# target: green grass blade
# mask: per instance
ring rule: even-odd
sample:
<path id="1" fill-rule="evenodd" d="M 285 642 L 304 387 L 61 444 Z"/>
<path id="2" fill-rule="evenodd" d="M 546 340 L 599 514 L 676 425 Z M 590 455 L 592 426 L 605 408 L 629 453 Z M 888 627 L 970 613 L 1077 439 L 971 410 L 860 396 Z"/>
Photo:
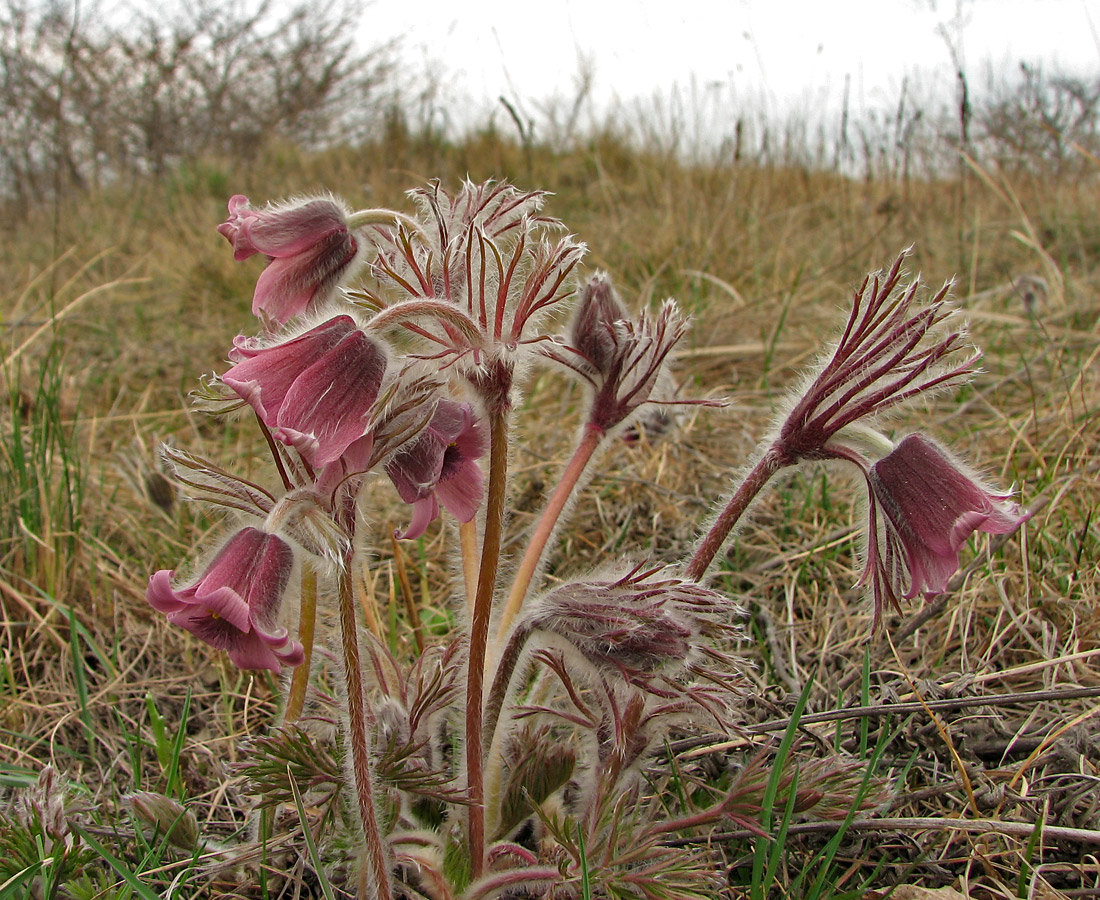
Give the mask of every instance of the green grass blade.
<path id="1" fill-rule="evenodd" d="M 871 787 L 873 774 L 878 770 L 886 750 L 902 731 L 903 725 L 891 730 L 883 728 L 869 759 L 864 755 L 865 762 L 863 778 L 844 820 L 824 848 L 809 863 L 801 869 L 791 886 L 790 894 L 796 895 L 803 882 L 810 873 L 816 871 L 816 878 L 805 896 L 805 900 L 818 900 L 827 885 L 833 886 L 829 879 L 833 862 L 851 822 L 859 813 L 862 802 Z M 895 781 L 903 785 L 916 754 Z M 839 895 L 829 894 L 831 900 L 838 900 Z"/>
<path id="2" fill-rule="evenodd" d="M 177 732 L 171 747 L 170 763 L 166 775 L 166 788 L 165 793 L 170 796 L 175 796 L 179 799 L 183 799 L 183 787 L 180 775 L 180 762 L 187 731 L 186 726 L 189 718 L 192 696 L 192 689 L 188 688 L 184 701 Z"/>
<path id="3" fill-rule="evenodd" d="M 81 646 L 82 640 L 76 626 L 75 610 L 69 605 L 68 610 L 68 616 L 70 624 L 70 647 L 72 659 L 73 676 L 78 700 L 80 718 L 85 730 L 85 736 L 90 745 L 96 741 L 96 733 L 92 723 L 88 702 L 89 698 L 87 684 L 85 663 Z"/>
<path id="4" fill-rule="evenodd" d="M 335 900 L 335 895 L 332 887 L 324 872 L 316 844 L 308 824 L 308 820 L 300 792 L 289 766 L 287 766 L 287 776 L 294 798 L 311 862 L 326 900 Z"/>
<path id="5" fill-rule="evenodd" d="M 170 766 L 171 750 L 167 739 L 166 722 L 158 710 L 154 696 L 151 692 L 147 692 L 145 699 L 146 708 L 153 737 L 153 749 L 163 772 Z"/>
<path id="6" fill-rule="evenodd" d="M 591 891 L 590 876 L 583 830 L 578 821 L 577 826 L 578 847 L 581 872 L 581 894 L 582 900 L 591 900 Z"/>
<path id="7" fill-rule="evenodd" d="M 26 888 L 26 883 L 42 869 L 42 861 L 31 865 L 7 879 L 0 887 L 0 900 L 8 900 L 8 898 L 23 897 L 29 896 L 29 892 Z M 20 888 L 24 890 L 20 893 L 16 893 Z"/>
<path id="8" fill-rule="evenodd" d="M 793 774 L 789 793 L 777 834 L 772 842 L 763 876 L 761 888 L 765 889 L 774 879 L 785 848 L 786 839 L 789 827 L 792 821 L 797 800 L 797 791 L 799 778 L 797 770 Z"/>
<path id="9" fill-rule="evenodd" d="M 133 890 L 143 900 L 161 900 L 163 899 L 150 888 L 121 860 L 105 847 L 90 833 L 77 823 L 73 822 L 71 826 L 84 842 L 102 858 Z"/>
<path id="10" fill-rule="evenodd" d="M 799 722 L 808 700 L 814 682 L 809 678 L 791 714 L 791 720 L 777 750 L 763 798 L 760 825 L 765 832 L 771 829 L 772 813 L 782 775 L 782 770 L 797 735 Z M 755 847 L 750 892 L 751 900 L 764 900 L 766 895 L 765 868 L 770 857 L 768 843 L 763 839 L 757 839 Z"/>

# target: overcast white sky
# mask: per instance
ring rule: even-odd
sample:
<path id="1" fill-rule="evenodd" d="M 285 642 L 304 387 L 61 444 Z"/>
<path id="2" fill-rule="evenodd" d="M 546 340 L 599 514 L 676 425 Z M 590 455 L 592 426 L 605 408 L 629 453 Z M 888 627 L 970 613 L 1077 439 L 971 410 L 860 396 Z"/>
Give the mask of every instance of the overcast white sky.
<path id="1" fill-rule="evenodd" d="M 432 63 L 452 97 L 491 107 L 500 95 L 529 102 L 555 94 L 571 98 L 580 55 L 595 64 L 594 98 L 600 103 L 667 95 L 672 87 L 734 91 L 739 96 L 761 97 L 771 110 L 840 104 L 846 76 L 850 76 L 850 102 L 855 110 L 895 103 L 904 77 L 924 91 L 952 91 L 954 82 L 947 36 L 961 54 L 974 88 L 980 89 L 989 65 L 1010 71 L 1022 60 L 1079 72 L 1100 72 L 1100 4 L 1091 0 L 685 0 L 379 0 L 364 12 L 363 33 L 376 41 L 403 34 L 403 54 L 416 66 Z"/>

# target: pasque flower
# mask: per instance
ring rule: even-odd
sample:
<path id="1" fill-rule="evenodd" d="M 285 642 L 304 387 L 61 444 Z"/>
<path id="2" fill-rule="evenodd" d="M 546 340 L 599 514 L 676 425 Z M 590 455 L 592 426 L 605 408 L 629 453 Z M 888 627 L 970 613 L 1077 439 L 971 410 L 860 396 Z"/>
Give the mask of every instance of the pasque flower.
<path id="1" fill-rule="evenodd" d="M 221 379 L 252 407 L 277 440 L 297 448 L 313 466 L 323 466 L 339 458 L 348 447 L 367 432 L 370 412 L 378 396 L 388 361 L 382 347 L 370 339 L 349 316 L 337 316 L 297 337 L 267 347 L 251 339 L 238 338 L 230 355 L 235 364 Z"/>
<path id="2" fill-rule="evenodd" d="M 630 317 L 605 273 L 596 273 L 583 288 L 566 340 L 563 344 L 544 345 L 543 353 L 571 369 L 593 388 L 588 419 L 590 425 L 606 432 L 629 418 L 638 407 L 650 401 L 663 373 L 666 358 L 687 329 L 687 322 L 673 301 L 666 301 L 655 317 L 644 310 L 636 320 Z"/>
<path id="3" fill-rule="evenodd" d="M 262 312 L 279 325 L 314 308 L 323 301 L 349 272 L 358 255 L 359 245 L 348 226 L 346 210 L 333 199 L 319 198 L 253 209 L 244 195 L 235 195 L 228 201 L 229 217 L 217 230 L 232 243 L 236 261 L 244 260 L 258 253 L 267 256 L 270 262 L 257 281 L 253 301 L 253 313 L 259 316 Z"/>
<path id="4" fill-rule="evenodd" d="M 865 474 L 869 489 L 867 557 L 861 583 L 872 585 L 876 623 L 886 602 L 897 608 L 899 597 L 910 599 L 920 594 L 928 596 L 944 591 L 959 566 L 959 549 L 975 531 L 1002 535 L 1013 532 L 1029 517 L 1010 499 L 1011 495 L 985 486 L 934 441 L 919 433 L 905 437 L 892 451 L 869 467 Z"/>
<path id="5" fill-rule="evenodd" d="M 966 381 L 974 372 L 981 352 L 967 343 L 965 327 L 949 328 L 954 312 L 948 301 L 949 283 L 925 304 L 918 303 L 919 279 L 901 288 L 902 264 L 910 251 L 901 252 L 888 272 L 873 273 L 854 293 L 851 310 L 841 336 L 801 387 L 774 434 L 698 545 L 684 572 L 691 578 L 702 577 L 725 540 L 759 492 L 778 471 L 804 461 L 847 460 L 866 472 L 869 462 L 849 445 L 853 433 L 866 428 L 866 422 L 918 396 Z M 883 600 L 876 599 L 876 610 L 880 610 Z"/>
<path id="6" fill-rule="evenodd" d="M 722 622 L 731 605 L 729 600 L 710 588 L 682 579 L 669 569 L 644 569 L 640 564 L 621 577 L 568 582 L 552 589 L 539 602 L 517 628 L 554 634 L 564 639 L 596 667 L 643 674 L 681 671 L 704 646 L 704 638 L 731 637 L 732 633 Z"/>
<path id="7" fill-rule="evenodd" d="M 523 192 L 510 185 L 491 181 L 481 184 L 467 183 L 453 196 L 436 183 L 410 194 L 419 207 L 420 228 L 414 236 L 402 226 L 392 230 L 381 229 L 377 239 L 381 250 L 371 264 L 381 292 L 374 302 L 381 309 L 374 327 L 402 324 L 426 343 L 429 356 L 454 363 L 461 374 L 469 376 L 482 396 L 506 397 L 512 383 L 517 352 L 544 339 L 537 328 L 556 306 L 574 293 L 569 276 L 587 248 L 568 236 L 550 241 L 548 233 L 561 228 L 561 223 L 539 213 L 546 195 L 542 192 Z"/>
<path id="8" fill-rule="evenodd" d="M 877 415 L 919 395 L 967 380 L 974 372 L 980 353 L 966 342 L 965 328 L 948 329 L 947 321 L 954 313 L 946 298 L 950 285 L 945 285 L 926 305 L 915 304 L 920 280 L 899 289 L 906 252 L 898 256 L 889 272 L 871 275 L 855 293 L 851 312 L 841 337 L 783 421 L 772 449 L 784 466 L 805 459 L 836 458 L 827 444 L 839 431 L 863 419 Z"/>
<path id="9" fill-rule="evenodd" d="M 287 630 L 276 626 L 275 621 L 294 565 L 294 555 L 290 546 L 278 536 L 248 526 L 233 535 L 215 556 L 203 574 L 192 585 L 175 589 L 171 583 L 173 572 L 164 569 L 151 576 L 145 597 L 154 609 L 166 614 L 169 621 L 186 629 L 213 647 L 227 652 L 234 664 L 243 669 L 269 669 L 279 673 L 282 666 L 298 666 L 304 659 L 303 645 L 290 639 Z"/>
<path id="10" fill-rule="evenodd" d="M 413 506 L 412 522 L 398 538 L 409 539 L 419 537 L 438 514 L 440 502 L 462 523 L 470 521 L 476 513 L 482 499 L 484 476 L 477 460 L 486 450 L 485 435 L 469 404 L 440 399 L 432 419 L 416 439 L 400 449 L 386 465 L 386 471 L 403 501 Z"/>

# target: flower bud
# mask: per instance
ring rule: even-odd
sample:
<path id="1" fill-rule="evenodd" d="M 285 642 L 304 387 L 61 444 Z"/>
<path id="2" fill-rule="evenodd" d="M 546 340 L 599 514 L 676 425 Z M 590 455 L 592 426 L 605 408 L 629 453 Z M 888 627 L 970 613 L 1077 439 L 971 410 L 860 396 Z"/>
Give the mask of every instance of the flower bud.
<path id="1" fill-rule="evenodd" d="M 173 846 L 185 851 L 193 851 L 199 841 L 199 832 L 198 823 L 194 813 L 175 800 L 158 793 L 142 791 L 129 794 L 123 798 L 129 805 L 135 817 L 151 828 L 156 835 L 163 835 Z"/>

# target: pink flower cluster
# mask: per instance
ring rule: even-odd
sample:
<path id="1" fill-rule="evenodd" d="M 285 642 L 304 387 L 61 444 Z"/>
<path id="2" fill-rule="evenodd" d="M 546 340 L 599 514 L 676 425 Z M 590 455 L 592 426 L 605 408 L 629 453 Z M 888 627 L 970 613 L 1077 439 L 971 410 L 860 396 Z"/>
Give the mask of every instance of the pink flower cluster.
<path id="1" fill-rule="evenodd" d="M 490 183 L 449 195 L 436 186 L 415 193 L 423 223 L 395 214 L 386 220 L 349 212 L 331 197 L 254 209 L 241 194 L 230 199 L 228 219 L 218 227 L 240 261 L 261 254 L 269 260 L 256 285 L 252 311 L 264 321 L 264 336 L 236 338 L 222 385 L 254 411 L 270 441 L 287 497 L 268 495 L 258 511 L 266 530 L 248 527 L 234 534 L 196 585 L 173 589 L 168 572 L 151 578 L 147 599 L 153 606 L 247 667 L 277 668 L 299 660 L 295 644 L 273 625 L 297 550 L 312 541 L 296 533 L 290 504 L 310 495 L 351 545 L 356 494 L 369 470 L 384 471 L 412 513 L 399 538 L 418 538 L 444 507 L 461 523 L 473 520 L 486 490 L 481 465 L 489 440 L 479 417 L 509 407 L 519 354 L 529 347 L 563 365 L 591 388 L 586 427 L 602 436 L 623 426 L 643 404 L 659 401 L 668 357 L 687 325 L 671 300 L 655 315 L 630 316 L 605 275 L 598 273 L 583 288 L 567 333 L 553 337 L 535 331 L 549 309 L 572 292 L 566 280 L 585 248 L 571 239 L 537 242 L 533 235 L 556 224 L 538 214 L 543 197 Z M 804 461 L 840 459 L 858 466 L 868 486 L 867 552 L 862 581 L 873 597 L 876 623 L 887 604 L 944 590 L 959 565 L 959 549 L 973 532 L 1008 533 L 1025 519 L 1008 495 L 987 487 L 930 438 L 911 434 L 881 459 L 855 448 L 848 435 L 857 424 L 924 392 L 970 377 L 978 356 L 968 348 L 963 330 L 943 326 L 953 317 L 944 290 L 924 307 L 915 303 L 916 285 L 899 290 L 902 256 L 889 272 L 869 280 L 857 291 L 844 333 L 793 402 L 758 468 L 763 474 L 743 498 L 729 501 L 741 511 L 777 469 Z M 337 290 L 353 276 L 371 240 L 377 252 L 370 267 L 381 293 L 366 293 L 371 319 Z M 430 350 L 423 355 L 406 354 L 398 367 L 381 335 L 397 326 Z M 720 516 L 722 532 L 684 570 L 699 579 L 740 512 Z M 471 389 L 462 400 L 443 390 L 443 376 Z M 408 374 L 415 359 L 430 370 L 427 379 Z M 251 485 L 233 497 L 250 497 Z"/>
<path id="2" fill-rule="evenodd" d="M 232 365 L 220 381 L 253 410 L 272 440 L 292 454 L 279 460 L 289 494 L 281 506 L 274 497 L 261 510 L 269 521 L 294 520 L 283 511 L 305 491 L 347 527 L 346 512 L 336 494 L 343 487 L 349 497 L 369 469 L 381 463 L 400 497 L 413 508 L 412 523 L 398 536 L 408 539 L 419 537 L 444 506 L 461 522 L 469 522 L 477 513 L 483 494 L 483 475 L 478 462 L 487 444 L 472 405 L 426 393 L 423 380 L 402 382 L 402 372 L 391 374 L 388 350 L 349 314 L 339 312 L 311 327 L 291 326 L 280 334 L 236 338 L 229 355 Z M 146 597 L 152 606 L 211 645 L 228 652 L 231 660 L 242 668 L 278 669 L 302 662 L 302 647 L 274 626 L 294 561 L 296 542 L 248 526 L 233 535 L 194 586 L 174 588 L 171 571 L 160 571 L 151 577 Z M 267 322 L 283 325 L 303 317 L 324 315 L 335 288 L 351 269 L 360 247 L 348 228 L 346 211 L 332 200 L 313 200 L 255 211 L 239 194 L 229 202 L 229 219 L 218 229 L 232 244 L 238 261 L 260 252 L 270 259 L 256 286 L 253 311 Z M 422 408 L 413 416 L 400 404 L 411 397 Z"/>
<path id="3" fill-rule="evenodd" d="M 541 212 L 544 195 L 490 182 L 447 193 L 436 183 L 412 193 L 416 216 L 380 209 L 352 211 L 326 197 L 255 209 L 235 195 L 220 230 L 238 260 L 266 257 L 251 303 L 262 334 L 234 339 L 227 372 L 206 382 L 204 396 L 215 411 L 253 414 L 272 460 L 271 478 L 250 480 L 184 451 L 165 450 L 182 484 L 238 518 L 199 573 L 186 581 L 163 569 L 150 577 L 145 595 L 150 606 L 245 669 L 299 668 L 287 681 L 286 722 L 304 712 L 318 601 L 333 601 L 342 663 L 334 671 L 351 799 L 358 813 L 359 894 L 392 897 L 430 889 L 449 897 L 574 889 L 584 874 L 542 809 L 560 808 L 601 869 L 593 882 L 605 886 L 610 856 L 621 856 L 633 890 L 660 894 L 662 858 L 680 874 L 690 868 L 664 838 L 743 815 L 744 791 L 735 783 L 724 802 L 651 798 L 671 769 L 652 779 L 656 751 L 706 718 L 723 734 L 735 730 L 732 644 L 740 609 L 706 573 L 762 490 L 785 468 L 828 460 L 858 471 L 867 490 L 866 551 L 860 582 L 872 600 L 876 627 L 888 607 L 951 588 L 964 544 L 974 533 L 1010 534 L 1028 518 L 1007 493 L 991 487 L 932 439 L 913 433 L 895 444 L 870 426 L 906 401 L 970 378 L 978 359 L 942 290 L 927 303 L 919 300 L 917 283 L 901 287 L 903 257 L 857 290 L 842 335 L 809 374 L 685 559 L 655 566 L 610 564 L 586 576 L 548 575 L 560 530 L 602 450 L 655 405 L 721 402 L 676 399 L 668 364 L 688 322 L 673 300 L 632 314 L 600 271 L 576 292 L 574 271 L 586 248 Z M 426 629 L 416 629 L 420 659 L 404 674 L 377 622 L 368 659 L 361 654 L 359 593 L 371 478 L 407 505 L 393 538 L 417 540 L 444 511 L 459 523 L 463 623 L 446 648 L 425 644 Z M 514 430 L 528 373 L 550 360 L 584 386 L 575 447 L 523 540 L 508 532 Z M 820 801 L 813 771 L 802 794 L 789 789 L 799 811 Z M 689 895 L 710 897 L 720 886 L 709 875 Z M 525 819 L 539 831 L 531 847 L 518 837 Z M 457 883 L 446 865 L 457 850 L 464 864 Z M 611 819 L 634 831 L 610 837 Z M 430 823 L 415 810 L 430 799 Z M 576 299 L 571 317 L 558 305 Z M 297 641 L 287 627 L 298 613 Z M 350 285 L 363 263 L 367 277 Z"/>

